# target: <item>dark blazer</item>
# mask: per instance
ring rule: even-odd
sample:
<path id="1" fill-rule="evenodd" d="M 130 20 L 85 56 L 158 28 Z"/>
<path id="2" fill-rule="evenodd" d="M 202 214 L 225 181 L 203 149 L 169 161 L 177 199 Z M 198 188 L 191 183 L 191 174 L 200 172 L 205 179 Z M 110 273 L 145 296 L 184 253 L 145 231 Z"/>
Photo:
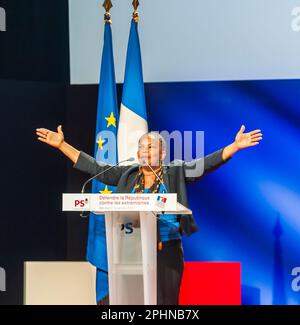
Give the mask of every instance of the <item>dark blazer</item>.
<path id="1" fill-rule="evenodd" d="M 163 167 L 163 179 L 167 190 L 171 193 L 177 193 L 178 202 L 189 208 L 186 190 L 186 183 L 197 181 L 209 173 L 217 169 L 229 160 L 224 161 L 222 158 L 222 153 L 224 149 L 223 148 L 215 152 L 202 158 L 188 162 L 177 160 L 173 161 L 168 165 Z M 133 165 L 123 166 L 117 166 L 97 178 L 97 180 L 108 185 L 116 186 L 117 188 L 116 192 L 121 193 L 131 193 L 138 173 L 139 165 L 134 163 Z M 98 162 L 92 157 L 81 151 L 78 159 L 73 167 L 81 171 L 89 174 L 93 176 L 110 167 L 110 165 Z M 193 232 L 197 231 L 197 226 L 193 215 L 180 215 L 180 230 L 181 234 L 191 235 Z M 193 177 L 190 177 L 190 171 L 197 171 L 197 175 Z"/>

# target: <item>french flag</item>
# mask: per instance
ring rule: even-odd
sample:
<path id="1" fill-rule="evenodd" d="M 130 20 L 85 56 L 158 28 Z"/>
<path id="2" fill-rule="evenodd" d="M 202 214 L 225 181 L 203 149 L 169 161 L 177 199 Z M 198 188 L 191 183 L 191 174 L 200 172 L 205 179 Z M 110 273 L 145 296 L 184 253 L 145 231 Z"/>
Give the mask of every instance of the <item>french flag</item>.
<path id="1" fill-rule="evenodd" d="M 140 45 L 138 31 L 138 24 L 133 18 L 131 22 L 131 26 L 127 54 L 123 90 L 118 129 L 118 157 L 120 161 L 133 157 L 135 158 L 135 162 L 137 162 L 138 141 L 141 135 L 145 134 L 148 130 L 145 96 L 143 77 Z"/>

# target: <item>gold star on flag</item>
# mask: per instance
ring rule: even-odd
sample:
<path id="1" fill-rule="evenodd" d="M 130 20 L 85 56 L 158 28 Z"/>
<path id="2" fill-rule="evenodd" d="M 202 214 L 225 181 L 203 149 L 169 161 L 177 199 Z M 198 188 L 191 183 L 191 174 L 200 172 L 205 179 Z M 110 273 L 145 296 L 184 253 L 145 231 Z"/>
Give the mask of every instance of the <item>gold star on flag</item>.
<path id="1" fill-rule="evenodd" d="M 116 118 L 114 116 L 113 112 L 112 112 L 109 117 L 105 117 L 105 118 L 108 122 L 107 127 L 109 127 L 110 125 L 114 125 L 112 126 L 116 127 Z"/>
<path id="2" fill-rule="evenodd" d="M 113 192 L 110 190 L 108 190 L 108 186 L 106 185 L 104 189 L 105 190 L 102 190 L 98 191 L 102 194 L 110 194 Z"/>
<path id="3" fill-rule="evenodd" d="M 100 135 L 97 142 L 96 140 L 97 145 L 98 143 L 98 147 L 101 151 L 103 149 L 103 145 L 105 141 L 105 139 L 104 141 Z"/>

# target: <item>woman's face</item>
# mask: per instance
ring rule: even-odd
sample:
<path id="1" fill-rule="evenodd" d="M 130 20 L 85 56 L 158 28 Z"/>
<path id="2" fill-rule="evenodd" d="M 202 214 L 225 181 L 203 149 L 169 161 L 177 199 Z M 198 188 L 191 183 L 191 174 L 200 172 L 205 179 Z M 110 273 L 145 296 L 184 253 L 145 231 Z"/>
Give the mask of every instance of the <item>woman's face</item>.
<path id="1" fill-rule="evenodd" d="M 138 153 L 137 153 L 139 161 L 142 166 L 147 165 L 144 161 L 148 161 L 147 162 L 152 168 L 156 168 L 159 167 L 160 160 L 164 159 L 165 154 L 162 150 L 161 145 L 159 139 L 154 137 L 150 135 L 145 135 L 139 140 Z"/>

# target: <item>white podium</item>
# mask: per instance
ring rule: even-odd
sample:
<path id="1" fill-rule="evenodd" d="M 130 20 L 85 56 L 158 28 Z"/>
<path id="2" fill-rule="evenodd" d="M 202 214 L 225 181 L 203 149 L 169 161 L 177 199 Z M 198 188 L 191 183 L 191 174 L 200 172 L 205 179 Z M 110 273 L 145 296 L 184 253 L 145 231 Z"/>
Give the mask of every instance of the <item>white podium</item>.
<path id="1" fill-rule="evenodd" d="M 157 264 L 157 219 L 162 213 L 169 214 L 190 214 L 193 212 L 177 202 L 177 194 L 167 194 L 159 193 L 157 194 L 63 194 L 63 211 L 90 211 L 96 214 L 104 214 L 105 216 L 109 283 L 109 297 L 111 305 L 157 305 L 157 282 L 156 278 Z"/>

